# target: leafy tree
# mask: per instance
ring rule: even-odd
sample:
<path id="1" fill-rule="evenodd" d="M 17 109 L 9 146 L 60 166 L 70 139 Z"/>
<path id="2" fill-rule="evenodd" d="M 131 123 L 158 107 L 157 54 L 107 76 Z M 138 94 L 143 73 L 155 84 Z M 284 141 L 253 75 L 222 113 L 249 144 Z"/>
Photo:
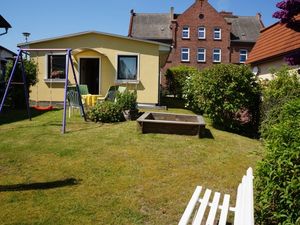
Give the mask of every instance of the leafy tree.
<path id="1" fill-rule="evenodd" d="M 262 136 L 266 135 L 266 130 L 270 129 L 273 125 L 277 123 L 279 119 L 280 111 L 282 110 L 282 106 L 287 102 L 293 99 L 300 98 L 300 81 L 298 75 L 296 71 L 291 71 L 289 67 L 285 66 L 276 71 L 272 71 L 274 80 L 269 81 L 264 85 L 262 90 L 263 96 L 263 100 L 261 106 L 261 114 L 262 116 L 261 129 Z"/>
<path id="2" fill-rule="evenodd" d="M 248 67 L 243 65 L 220 64 L 194 74 L 188 78 L 184 90 L 184 95 L 187 101 L 187 106 L 196 111 L 206 113 L 211 118 L 214 125 L 229 130 L 240 131 L 242 132 L 246 127 L 257 128 L 258 124 L 260 93 L 260 86 L 254 75 Z"/>
<path id="3" fill-rule="evenodd" d="M 273 15 L 274 18 L 280 19 L 281 23 L 282 23 L 286 24 L 288 28 L 292 29 L 298 32 L 300 32 L 300 22 L 298 18 L 298 20 L 294 17 L 300 13 L 300 0 L 283 0 L 285 1 L 278 2 L 275 6 L 281 10 L 275 12 Z M 296 51 L 296 52 L 291 53 L 285 57 L 286 62 L 290 65 L 299 65 L 300 63 L 300 51 Z"/>
<path id="4" fill-rule="evenodd" d="M 24 86 L 22 85 L 11 85 L 10 91 L 9 94 L 10 103 L 11 107 L 18 108 L 22 108 L 26 107 L 24 88 Z M 31 86 L 35 85 L 38 81 L 37 74 L 37 66 L 34 61 L 24 59 L 24 68 L 26 75 L 26 81 L 28 92 L 30 87 Z M 23 81 L 22 74 L 21 65 L 19 62 L 16 68 L 14 76 L 13 81 L 17 83 L 22 83 Z M 7 82 L 11 74 L 13 68 L 14 62 L 11 61 L 6 64 L 6 68 L 5 81 Z"/>
<path id="5" fill-rule="evenodd" d="M 298 15 L 300 12 L 300 0 L 285 0 L 278 2 L 275 6 L 281 10 L 275 12 L 273 15 L 274 18 L 280 19 L 282 23 L 293 23 L 294 21 L 294 16 Z"/>

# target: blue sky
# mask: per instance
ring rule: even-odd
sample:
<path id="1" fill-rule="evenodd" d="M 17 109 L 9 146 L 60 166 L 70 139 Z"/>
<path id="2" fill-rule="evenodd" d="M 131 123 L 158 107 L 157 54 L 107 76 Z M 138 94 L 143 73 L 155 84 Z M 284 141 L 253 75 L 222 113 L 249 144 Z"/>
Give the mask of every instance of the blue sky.
<path id="1" fill-rule="evenodd" d="M 16 44 L 24 41 L 23 32 L 30 32 L 29 41 L 37 40 L 52 37 L 84 31 L 92 30 L 123 35 L 127 36 L 130 16 L 130 10 L 133 9 L 137 12 L 161 13 L 165 13 L 169 12 L 171 6 L 175 7 L 175 13 L 181 13 L 191 5 L 196 0 L 100 0 L 28 0 L 8 1 L 1 1 L 1 9 L 0 13 L 12 26 L 8 34 L 0 37 L 0 45 L 15 51 L 17 50 Z M 263 16 L 263 21 L 266 27 L 277 21 L 271 17 L 276 9 L 275 4 L 280 0 L 267 0 L 269 1 L 257 0 L 246 1 L 238 0 L 209 0 L 210 4 L 219 11 L 224 10 L 233 12 L 237 15 L 246 16 L 254 15 L 259 11 Z"/>

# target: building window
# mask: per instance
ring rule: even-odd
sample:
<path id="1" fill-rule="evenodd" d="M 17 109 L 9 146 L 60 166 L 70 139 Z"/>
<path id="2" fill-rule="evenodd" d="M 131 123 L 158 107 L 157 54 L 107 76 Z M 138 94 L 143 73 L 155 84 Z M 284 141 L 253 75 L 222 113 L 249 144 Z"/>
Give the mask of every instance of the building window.
<path id="1" fill-rule="evenodd" d="M 213 52 L 213 62 L 217 63 L 221 62 L 221 49 L 214 49 Z"/>
<path id="2" fill-rule="evenodd" d="M 244 49 L 240 49 L 240 63 L 245 63 L 247 59 L 248 55 L 248 51 Z"/>
<path id="3" fill-rule="evenodd" d="M 181 51 L 181 61 L 184 62 L 189 62 L 190 60 L 190 49 L 188 48 L 182 48 Z"/>
<path id="4" fill-rule="evenodd" d="M 50 54 L 52 55 L 47 55 L 47 79 L 65 79 L 66 73 L 65 74 L 66 60 L 66 55 L 64 54 Z"/>
<path id="5" fill-rule="evenodd" d="M 214 40 L 221 40 L 222 36 L 221 38 L 222 35 L 221 34 L 221 29 L 219 28 L 214 28 Z"/>
<path id="6" fill-rule="evenodd" d="M 198 62 L 206 62 L 206 49 L 204 48 L 198 48 L 198 53 L 197 58 Z"/>
<path id="7" fill-rule="evenodd" d="M 185 39 L 189 39 L 190 37 L 190 28 L 188 26 L 184 26 L 182 30 L 182 38 Z"/>
<path id="8" fill-rule="evenodd" d="M 199 27 L 198 30 L 198 39 L 205 39 L 206 37 L 206 32 L 205 27 Z"/>
<path id="9" fill-rule="evenodd" d="M 118 55 L 117 58 L 117 80 L 122 81 L 131 81 L 138 80 L 138 56 L 136 55 Z"/>

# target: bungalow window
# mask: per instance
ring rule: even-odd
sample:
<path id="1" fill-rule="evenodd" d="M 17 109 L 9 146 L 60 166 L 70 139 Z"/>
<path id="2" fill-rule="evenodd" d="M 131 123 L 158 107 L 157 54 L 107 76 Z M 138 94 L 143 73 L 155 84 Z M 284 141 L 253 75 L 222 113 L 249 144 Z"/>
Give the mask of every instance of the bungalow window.
<path id="1" fill-rule="evenodd" d="M 244 49 L 240 49 L 240 63 L 245 63 L 247 59 L 248 55 L 248 51 Z"/>
<path id="2" fill-rule="evenodd" d="M 47 55 L 47 79 L 65 79 L 65 75 L 66 75 L 65 71 L 66 63 L 66 55 L 64 54 L 55 55 L 51 54 L 53 55 Z"/>
<path id="3" fill-rule="evenodd" d="M 221 61 L 221 49 L 214 49 L 213 52 L 213 62 L 216 63 L 222 62 Z"/>
<path id="4" fill-rule="evenodd" d="M 204 48 L 198 48 L 198 54 L 197 58 L 198 62 L 205 62 L 206 60 L 206 49 Z"/>
<path id="5" fill-rule="evenodd" d="M 206 31 L 205 27 L 199 27 L 198 30 L 198 39 L 205 39 L 206 37 Z"/>
<path id="6" fill-rule="evenodd" d="M 136 55 L 118 55 L 117 60 L 117 66 L 118 70 L 117 71 L 117 80 L 122 81 L 136 81 L 138 78 L 138 56 Z"/>
<path id="7" fill-rule="evenodd" d="M 190 60 L 190 49 L 188 48 L 182 48 L 181 51 L 181 61 L 184 62 L 189 62 Z"/>
<path id="8" fill-rule="evenodd" d="M 189 39 L 190 37 L 190 28 L 188 26 L 184 26 L 182 30 L 182 39 Z"/>
<path id="9" fill-rule="evenodd" d="M 221 40 L 221 35 L 222 37 L 221 33 L 221 29 L 219 28 L 214 28 L 214 40 Z"/>

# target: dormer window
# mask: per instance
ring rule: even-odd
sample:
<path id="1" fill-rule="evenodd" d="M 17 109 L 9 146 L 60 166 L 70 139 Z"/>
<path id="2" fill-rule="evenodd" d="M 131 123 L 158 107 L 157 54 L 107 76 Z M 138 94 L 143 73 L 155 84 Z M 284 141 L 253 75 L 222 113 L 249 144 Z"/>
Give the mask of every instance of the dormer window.
<path id="1" fill-rule="evenodd" d="M 190 37 L 190 28 L 188 26 L 184 26 L 182 30 L 182 39 L 189 39 Z"/>
<path id="2" fill-rule="evenodd" d="M 221 40 L 222 36 L 221 38 L 222 35 L 221 34 L 221 29 L 219 28 L 214 28 L 214 40 Z"/>

